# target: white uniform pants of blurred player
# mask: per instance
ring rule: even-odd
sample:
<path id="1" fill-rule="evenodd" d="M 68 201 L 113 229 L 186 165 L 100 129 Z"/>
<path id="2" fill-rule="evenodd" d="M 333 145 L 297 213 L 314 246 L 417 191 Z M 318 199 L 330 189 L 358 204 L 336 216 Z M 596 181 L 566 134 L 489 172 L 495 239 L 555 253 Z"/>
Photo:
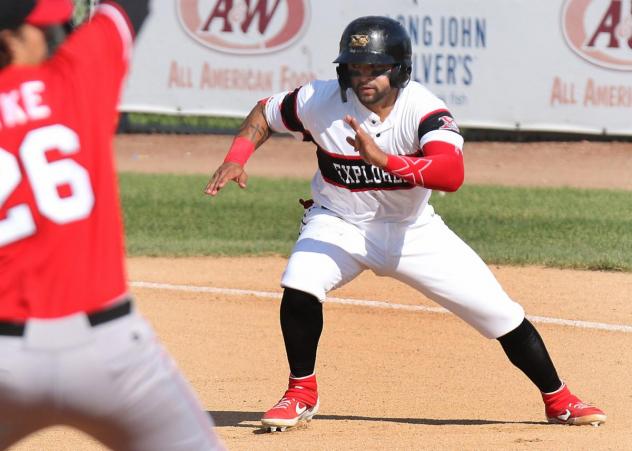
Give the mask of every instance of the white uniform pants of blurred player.
<path id="1" fill-rule="evenodd" d="M 214 433 L 212 420 L 202 409 L 194 394 L 171 359 L 158 342 L 149 324 L 139 315 L 132 310 L 131 314 L 91 327 L 85 314 L 77 314 L 54 320 L 29 320 L 23 336 L 0 336 L 0 448 L 5 449 L 16 441 L 37 430 L 57 424 L 67 425 L 85 431 L 113 450 L 184 450 L 191 451 L 225 449 Z"/>
<path id="2" fill-rule="evenodd" d="M 518 327 L 524 318 L 524 310 L 506 294 L 487 266 L 473 250 L 446 226 L 429 204 L 420 219 L 413 225 L 397 223 L 373 223 L 365 227 L 353 225 L 336 216 L 333 212 L 315 205 L 307 211 L 303 220 L 304 224 L 281 281 L 282 286 L 304 291 L 317 297 L 321 302 L 325 300 L 326 293 L 349 282 L 365 269 L 370 269 L 380 276 L 389 276 L 399 280 L 416 289 L 465 321 L 487 338 L 497 338 Z"/>

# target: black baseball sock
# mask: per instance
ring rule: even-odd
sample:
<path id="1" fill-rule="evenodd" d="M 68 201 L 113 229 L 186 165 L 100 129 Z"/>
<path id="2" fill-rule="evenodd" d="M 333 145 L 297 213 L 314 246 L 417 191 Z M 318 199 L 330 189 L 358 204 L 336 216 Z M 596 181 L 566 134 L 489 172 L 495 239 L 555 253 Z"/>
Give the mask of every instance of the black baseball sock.
<path id="1" fill-rule="evenodd" d="M 290 288 L 285 288 L 280 309 L 280 320 L 289 364 L 292 375 L 296 377 L 308 376 L 314 372 L 318 342 L 323 328 L 323 311 L 321 302 L 314 295 Z"/>
<path id="2" fill-rule="evenodd" d="M 510 361 L 518 368 L 538 387 L 541 392 L 549 393 L 558 390 L 562 384 L 542 339 L 538 332 L 530 322 L 525 318 L 521 324 L 515 329 L 498 339 Z"/>

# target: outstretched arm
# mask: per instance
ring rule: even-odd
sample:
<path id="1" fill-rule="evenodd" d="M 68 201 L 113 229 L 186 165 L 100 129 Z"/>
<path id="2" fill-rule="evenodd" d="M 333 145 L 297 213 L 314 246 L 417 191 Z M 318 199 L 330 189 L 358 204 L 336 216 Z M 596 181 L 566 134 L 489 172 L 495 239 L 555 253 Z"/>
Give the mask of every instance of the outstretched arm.
<path id="1" fill-rule="evenodd" d="M 211 177 L 204 191 L 208 195 L 214 196 L 231 180 L 235 181 L 241 188 L 245 188 L 248 176 L 244 169 L 245 164 L 256 148 L 263 144 L 269 137 L 271 133 L 270 128 L 266 120 L 264 110 L 265 106 L 265 102 L 258 102 L 241 125 L 223 162 Z"/>

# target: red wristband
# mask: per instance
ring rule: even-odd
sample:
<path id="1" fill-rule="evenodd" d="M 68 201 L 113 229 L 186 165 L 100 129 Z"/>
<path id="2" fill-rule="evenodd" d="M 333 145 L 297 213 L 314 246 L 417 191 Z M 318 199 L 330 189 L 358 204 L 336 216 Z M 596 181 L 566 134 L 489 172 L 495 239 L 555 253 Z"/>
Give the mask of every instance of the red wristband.
<path id="1" fill-rule="evenodd" d="M 243 137 L 235 137 L 231 146 L 223 162 L 234 162 L 244 166 L 254 151 L 255 147 L 254 143 L 248 139 Z"/>

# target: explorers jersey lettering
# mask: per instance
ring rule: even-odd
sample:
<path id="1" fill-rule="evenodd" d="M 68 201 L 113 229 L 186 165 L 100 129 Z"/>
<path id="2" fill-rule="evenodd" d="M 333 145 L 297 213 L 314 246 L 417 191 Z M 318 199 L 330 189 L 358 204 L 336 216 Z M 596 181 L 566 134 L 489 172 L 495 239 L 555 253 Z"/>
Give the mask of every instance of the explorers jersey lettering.
<path id="1" fill-rule="evenodd" d="M 351 89 L 347 90 L 348 102 L 342 103 L 337 80 L 316 80 L 291 92 L 278 93 L 267 99 L 265 110 L 266 119 L 271 129 L 277 132 L 288 133 L 301 140 L 314 142 L 317 147 L 318 170 L 312 180 L 312 195 L 315 202 L 348 221 L 357 224 L 374 221 L 415 223 L 424 220 L 423 213 L 431 194 L 431 190 L 418 186 L 414 186 L 394 175 L 364 162 L 345 138 L 354 136 L 353 129 L 342 120 L 348 114 L 356 118 L 364 129 L 384 152 L 395 155 L 422 156 L 423 145 L 432 141 L 443 141 L 462 149 L 463 141 L 455 122 L 443 102 L 419 83 L 412 81 L 404 88 L 400 89 L 396 103 L 387 118 L 382 122 L 378 115 L 363 106 Z"/>
<path id="2" fill-rule="evenodd" d="M 347 157 L 343 158 L 319 148 L 317 150 L 318 165 L 322 176 L 325 181 L 334 185 L 347 188 L 352 191 L 359 191 L 377 189 L 397 189 L 412 188 L 412 185 L 398 177 L 382 169 L 369 164 L 365 162 L 359 157 Z"/>

